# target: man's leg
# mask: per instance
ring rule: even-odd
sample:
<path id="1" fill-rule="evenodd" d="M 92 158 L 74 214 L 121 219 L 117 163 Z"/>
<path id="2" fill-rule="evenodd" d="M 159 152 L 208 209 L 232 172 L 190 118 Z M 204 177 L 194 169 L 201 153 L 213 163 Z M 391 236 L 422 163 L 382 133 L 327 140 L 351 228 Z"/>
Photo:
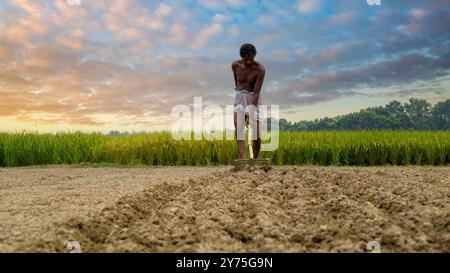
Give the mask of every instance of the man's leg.
<path id="1" fill-rule="evenodd" d="M 260 125 L 259 121 L 260 117 L 259 109 L 252 105 L 250 106 L 249 107 L 249 118 L 250 126 L 252 133 L 252 143 L 254 158 L 258 158 L 258 156 L 261 146 Z"/>
<path id="2" fill-rule="evenodd" d="M 238 130 L 242 137 L 242 135 L 244 131 L 245 123 L 245 121 L 242 121 L 238 123 L 238 115 L 236 111 L 234 114 L 235 138 L 237 142 L 237 148 L 240 160 L 241 159 L 246 159 L 246 151 L 245 138 L 242 140 L 238 140 L 238 135 L 237 137 L 238 132 Z M 238 128 L 238 124 L 240 127 L 241 128 Z"/>

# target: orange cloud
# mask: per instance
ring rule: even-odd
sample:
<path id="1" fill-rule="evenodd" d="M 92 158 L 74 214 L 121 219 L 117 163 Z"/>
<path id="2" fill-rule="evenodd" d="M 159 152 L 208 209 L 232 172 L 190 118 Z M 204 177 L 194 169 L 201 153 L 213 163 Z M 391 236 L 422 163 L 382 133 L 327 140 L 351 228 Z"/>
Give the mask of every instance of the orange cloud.
<path id="1" fill-rule="evenodd" d="M 24 10 L 31 15 L 36 16 L 40 16 L 42 13 L 46 8 L 46 7 L 43 2 L 36 1 L 18 0 L 12 0 L 11 3 L 19 7 Z"/>
<path id="2" fill-rule="evenodd" d="M 75 50 L 79 50 L 83 48 L 85 44 L 85 39 L 86 35 L 84 31 L 81 29 L 77 29 L 70 34 L 71 35 L 64 36 L 60 36 L 56 37 L 55 41 L 61 45 L 68 47 Z"/>

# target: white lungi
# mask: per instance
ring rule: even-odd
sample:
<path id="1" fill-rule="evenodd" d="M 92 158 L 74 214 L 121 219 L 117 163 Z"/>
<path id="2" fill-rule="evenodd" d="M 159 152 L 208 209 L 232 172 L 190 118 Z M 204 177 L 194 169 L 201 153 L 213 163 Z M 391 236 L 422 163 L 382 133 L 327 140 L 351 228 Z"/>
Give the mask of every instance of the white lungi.
<path id="1" fill-rule="evenodd" d="M 246 122 L 245 121 L 245 116 L 249 116 L 249 128 L 252 128 L 252 139 L 255 140 L 257 139 L 257 121 L 259 121 L 259 108 L 261 97 L 258 98 L 257 106 L 252 105 L 253 93 L 247 90 L 239 90 L 235 88 L 236 93 L 235 97 L 234 108 L 234 112 L 237 113 L 237 122 L 236 126 L 237 134 L 237 140 L 246 140 L 244 135 Z M 261 131 L 259 127 L 259 132 Z"/>

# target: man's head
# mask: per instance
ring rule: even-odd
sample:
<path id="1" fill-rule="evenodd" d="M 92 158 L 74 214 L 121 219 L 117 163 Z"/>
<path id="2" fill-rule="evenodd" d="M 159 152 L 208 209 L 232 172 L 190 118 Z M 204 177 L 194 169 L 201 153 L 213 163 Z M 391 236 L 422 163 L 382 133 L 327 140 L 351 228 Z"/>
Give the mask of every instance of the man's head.
<path id="1" fill-rule="evenodd" d="M 255 47 L 254 46 L 254 45 L 247 43 L 246 43 L 242 45 L 240 49 L 240 55 L 246 65 L 249 65 L 253 63 L 253 60 L 256 55 L 257 52 Z"/>

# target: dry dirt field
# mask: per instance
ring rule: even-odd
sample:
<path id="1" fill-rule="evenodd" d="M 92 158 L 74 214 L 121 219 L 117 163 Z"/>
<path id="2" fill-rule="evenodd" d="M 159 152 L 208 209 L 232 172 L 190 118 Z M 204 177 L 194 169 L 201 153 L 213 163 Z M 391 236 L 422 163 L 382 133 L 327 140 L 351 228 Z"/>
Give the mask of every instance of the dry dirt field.
<path id="1" fill-rule="evenodd" d="M 42 167 L 0 168 L 0 252 L 67 252 L 65 243 L 70 239 L 80 242 L 82 252 L 368 252 L 366 246 L 369 241 L 380 241 L 381 252 L 450 252 L 450 167 L 276 167 L 266 173 L 262 170 L 233 172 L 230 167 L 180 167 L 136 168 L 46 166 Z"/>

